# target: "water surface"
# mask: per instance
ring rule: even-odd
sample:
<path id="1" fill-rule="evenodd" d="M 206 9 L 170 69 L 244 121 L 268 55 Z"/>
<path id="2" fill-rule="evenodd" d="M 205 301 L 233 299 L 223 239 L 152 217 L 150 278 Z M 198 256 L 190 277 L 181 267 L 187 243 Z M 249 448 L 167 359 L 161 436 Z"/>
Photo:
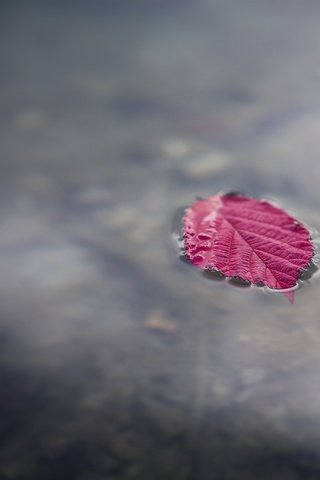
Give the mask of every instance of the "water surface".
<path id="1" fill-rule="evenodd" d="M 319 282 L 311 281 L 298 291 L 293 307 L 283 296 L 266 294 L 260 289 L 242 289 L 203 278 L 178 260 L 170 233 L 172 218 L 177 208 L 192 203 L 197 195 L 206 196 L 222 190 L 238 189 L 250 195 L 274 198 L 303 221 L 319 230 L 319 58 L 318 51 L 320 6 L 312 0 L 271 2 L 190 0 L 118 2 L 14 2 L 1 7 L 0 139 L 1 143 L 0 338 L 1 419 L 0 424 L 0 478 L 5 480 L 198 479 L 318 479 L 320 474 L 320 347 Z"/>

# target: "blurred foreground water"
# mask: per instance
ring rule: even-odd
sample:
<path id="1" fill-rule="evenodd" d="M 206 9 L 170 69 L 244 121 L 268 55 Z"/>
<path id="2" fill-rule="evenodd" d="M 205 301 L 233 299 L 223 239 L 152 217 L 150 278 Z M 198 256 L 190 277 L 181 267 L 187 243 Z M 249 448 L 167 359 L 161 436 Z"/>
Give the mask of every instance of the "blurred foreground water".
<path id="1" fill-rule="evenodd" d="M 266 294 L 260 289 L 242 289 L 205 279 L 179 261 L 169 233 L 175 209 L 193 202 L 196 195 L 205 196 L 228 188 L 273 198 L 303 221 L 319 229 L 320 78 L 319 33 L 320 4 L 312 0 L 254 1 L 180 0 L 92 1 L 69 2 L 5 2 L 1 3 L 0 140 L 1 149 L 0 322 L 0 480 L 123 480 L 320 479 L 320 327 L 319 282 L 315 278 L 297 293 L 293 307 L 283 296 Z"/>

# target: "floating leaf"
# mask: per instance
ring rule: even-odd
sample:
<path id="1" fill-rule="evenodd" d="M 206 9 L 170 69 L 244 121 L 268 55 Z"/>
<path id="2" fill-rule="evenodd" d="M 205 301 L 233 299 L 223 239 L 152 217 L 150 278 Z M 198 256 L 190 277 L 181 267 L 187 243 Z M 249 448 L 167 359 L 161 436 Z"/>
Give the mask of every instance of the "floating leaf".
<path id="1" fill-rule="evenodd" d="M 267 201 L 259 199 L 246 197 L 240 194 L 219 194 L 195 202 L 190 208 L 186 209 L 183 219 L 183 232 L 185 256 L 190 262 L 199 268 L 207 271 L 215 270 L 227 277 L 236 278 L 258 285 L 264 285 L 270 288 L 280 290 L 292 303 L 294 299 L 294 288 L 301 273 L 309 265 L 314 254 L 314 248 L 310 238 L 310 233 L 304 225 L 281 209 Z"/>

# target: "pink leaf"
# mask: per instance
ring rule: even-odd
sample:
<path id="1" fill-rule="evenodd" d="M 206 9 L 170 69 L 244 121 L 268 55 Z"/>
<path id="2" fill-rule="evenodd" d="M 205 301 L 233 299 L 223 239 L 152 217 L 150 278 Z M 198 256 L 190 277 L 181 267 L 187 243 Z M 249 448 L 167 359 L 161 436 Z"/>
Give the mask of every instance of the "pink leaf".
<path id="1" fill-rule="evenodd" d="M 286 290 L 295 286 L 302 270 L 306 268 L 310 263 L 314 253 L 314 248 L 310 240 L 310 233 L 301 223 L 281 209 L 264 200 L 246 197 L 239 194 L 234 195 L 223 194 L 212 196 L 198 201 L 186 210 L 183 220 L 185 256 L 192 263 L 202 270 L 217 270 L 227 277 L 237 277 L 255 284 L 263 284 L 272 289 Z M 293 303 L 294 297 L 294 291 L 283 291 L 284 295 Z"/>

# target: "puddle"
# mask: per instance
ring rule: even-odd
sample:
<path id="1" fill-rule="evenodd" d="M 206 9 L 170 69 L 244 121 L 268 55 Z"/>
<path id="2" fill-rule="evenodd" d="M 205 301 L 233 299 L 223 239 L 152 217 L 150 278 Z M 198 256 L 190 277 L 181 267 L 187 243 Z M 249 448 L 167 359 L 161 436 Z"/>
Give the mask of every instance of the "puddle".
<path id="1" fill-rule="evenodd" d="M 178 260 L 179 255 L 185 259 L 181 223 L 184 208 L 178 212 L 170 239 L 170 222 L 176 206 L 190 204 L 198 193 L 206 198 L 214 192 L 240 189 L 250 195 L 274 199 L 310 226 L 320 229 L 319 156 L 319 80 L 317 72 L 320 2 L 287 0 L 276 2 L 185 0 L 78 2 L 75 9 L 66 2 L 38 2 L 34 0 L 3 6 L 0 51 L 3 66 L 0 77 L 1 200 L 0 211 L 0 364 L 1 404 L 0 479 L 136 480 L 281 479 L 320 478 L 320 400 L 319 235 L 308 227 L 317 250 L 312 264 L 299 278 L 295 304 L 236 278 L 226 279 L 217 271 L 200 271 Z"/>

